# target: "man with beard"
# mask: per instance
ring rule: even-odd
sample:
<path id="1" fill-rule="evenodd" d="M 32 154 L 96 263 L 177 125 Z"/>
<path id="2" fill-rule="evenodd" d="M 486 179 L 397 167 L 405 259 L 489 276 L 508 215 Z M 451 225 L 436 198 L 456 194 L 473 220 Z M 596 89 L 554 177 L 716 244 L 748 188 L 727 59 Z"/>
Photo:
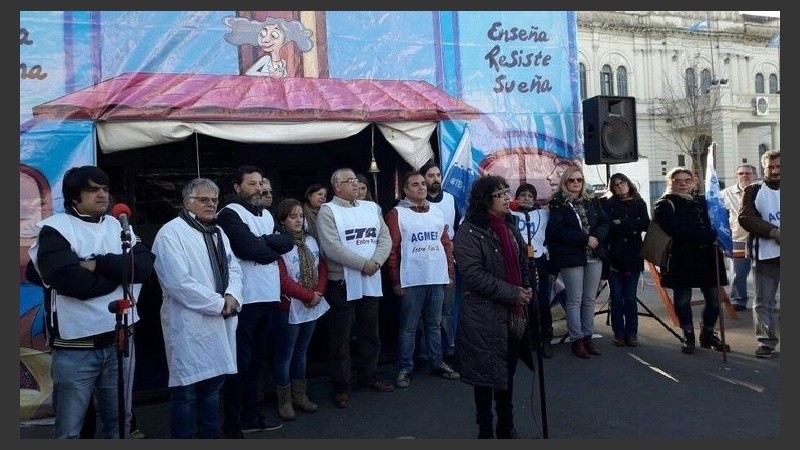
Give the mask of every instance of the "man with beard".
<path id="1" fill-rule="evenodd" d="M 442 173 L 439 167 L 434 161 L 430 160 L 419 169 L 419 173 L 424 177 L 427 188 L 427 199 L 429 203 L 437 205 L 444 215 L 447 232 L 451 242 L 461 220 L 460 214 L 456 206 L 454 196 L 442 189 Z M 452 313 L 456 295 L 456 280 L 452 280 L 452 282 L 445 286 L 441 320 L 442 333 L 441 337 L 442 347 L 442 353 L 446 362 L 451 362 L 455 351 L 455 334 L 456 324 L 453 319 Z M 424 327 L 420 325 L 417 331 L 417 340 L 418 358 L 422 364 L 429 362 L 429 355 L 426 350 L 425 345 L 426 340 Z M 423 324 L 425 320 L 421 320 L 419 324 Z"/>
<path id="2" fill-rule="evenodd" d="M 268 348 L 274 304 L 280 301 L 280 285 L 278 259 L 293 248 L 294 243 L 289 234 L 274 234 L 274 221 L 272 216 L 262 205 L 264 179 L 261 170 L 254 166 L 239 166 L 233 185 L 236 195 L 217 214 L 217 223 L 229 238 L 232 250 L 242 268 L 242 307 L 236 332 L 237 374 L 229 375 L 224 385 L 224 415 L 223 430 L 228 438 L 243 438 L 243 433 L 281 428 L 282 424 L 279 419 L 268 420 L 260 413 L 257 402 L 260 371 L 268 356 Z"/>
<path id="3" fill-rule="evenodd" d="M 764 172 L 764 181 L 745 187 L 738 217 L 739 223 L 749 234 L 747 245 L 748 256 L 755 261 L 754 272 L 756 288 L 753 311 L 755 329 L 758 345 L 754 355 L 763 358 L 770 358 L 779 341 L 777 333 L 779 323 L 777 297 L 780 284 L 780 150 L 769 150 L 762 155 L 761 162 Z"/>

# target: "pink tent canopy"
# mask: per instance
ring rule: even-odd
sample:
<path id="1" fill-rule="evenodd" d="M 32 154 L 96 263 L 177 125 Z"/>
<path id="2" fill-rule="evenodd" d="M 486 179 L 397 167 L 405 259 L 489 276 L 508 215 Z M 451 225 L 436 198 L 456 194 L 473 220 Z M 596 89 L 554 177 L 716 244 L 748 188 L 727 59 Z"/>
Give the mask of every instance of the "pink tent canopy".
<path id="1" fill-rule="evenodd" d="M 38 119 L 82 119 L 102 122 L 109 121 L 165 120 L 216 122 L 265 122 L 356 121 L 371 122 L 434 121 L 458 119 L 473 119 L 480 113 L 475 108 L 424 81 L 404 80 L 349 80 L 322 78 L 288 78 L 280 79 L 235 75 L 148 73 L 138 72 L 124 74 L 34 107 L 33 114 Z"/>

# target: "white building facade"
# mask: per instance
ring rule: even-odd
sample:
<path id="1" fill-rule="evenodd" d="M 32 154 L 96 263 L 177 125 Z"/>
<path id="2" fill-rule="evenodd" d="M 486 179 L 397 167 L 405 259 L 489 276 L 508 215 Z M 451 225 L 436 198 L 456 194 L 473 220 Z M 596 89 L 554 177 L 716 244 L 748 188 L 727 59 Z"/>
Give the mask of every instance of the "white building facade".
<path id="1" fill-rule="evenodd" d="M 753 164 L 761 172 L 759 157 L 766 149 L 780 149 L 780 52 L 779 43 L 780 19 L 742 14 L 737 11 L 578 11 L 578 35 L 581 100 L 599 95 L 635 97 L 638 156 L 647 158 L 651 199 L 657 198 L 664 190 L 664 174 L 674 166 L 692 167 L 692 157 L 676 143 L 664 138 L 665 134 L 674 133 L 669 113 L 664 113 L 664 102 L 691 95 L 708 96 L 706 109 L 697 125 L 703 136 L 695 143 L 699 158 L 704 165 L 706 144 L 716 142 L 716 172 L 725 185 L 733 184 L 736 165 L 743 163 Z"/>

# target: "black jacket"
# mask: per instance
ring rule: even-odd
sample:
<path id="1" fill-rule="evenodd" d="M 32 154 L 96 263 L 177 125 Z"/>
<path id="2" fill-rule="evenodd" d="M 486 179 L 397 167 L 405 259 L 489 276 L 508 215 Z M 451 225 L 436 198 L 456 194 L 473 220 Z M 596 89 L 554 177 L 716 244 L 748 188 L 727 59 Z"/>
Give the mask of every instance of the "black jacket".
<path id="1" fill-rule="evenodd" d="M 486 219 L 468 217 L 459 228 L 454 238 L 454 252 L 456 269 L 460 272 L 463 290 L 459 321 L 456 338 L 456 355 L 455 364 L 461 375 L 461 380 L 469 384 L 504 389 L 508 389 L 508 342 L 510 306 L 514 304 L 518 296 L 518 288 L 505 281 L 506 267 L 502 255 L 502 245 L 499 238 L 490 228 Z M 530 280 L 530 268 L 523 241 L 517 224 L 518 218 L 508 213 L 506 221 L 518 245 L 522 280 Z"/>
<path id="2" fill-rule="evenodd" d="M 714 245 L 716 241 L 716 233 L 710 222 L 704 197 L 697 196 L 690 200 L 676 194 L 665 194 L 654 203 L 654 219 L 673 240 L 671 253 L 666 272 L 661 275 L 662 285 L 668 288 L 701 288 L 717 286 L 717 276 L 721 287 L 728 284 L 723 255 L 720 249 Z M 716 263 L 717 271 L 713 271 Z"/>
<path id="3" fill-rule="evenodd" d="M 555 269 L 570 267 L 585 266 L 587 262 L 586 248 L 590 236 L 596 237 L 600 243 L 594 251 L 598 258 L 602 259 L 606 258 L 606 241 L 609 231 L 609 225 L 604 209 L 596 197 L 583 202 L 589 224 L 589 233 L 585 232 L 581 227 L 580 220 L 574 208 L 568 203 L 563 195 L 556 195 L 549 203 L 550 214 L 546 230 L 546 236 L 551 266 Z"/>
<path id="4" fill-rule="evenodd" d="M 87 270 L 80 265 L 81 261 L 69 242 L 54 228 L 45 225 L 40 231 L 37 240 L 37 260 L 41 276 L 30 260 L 26 267 L 26 277 L 29 282 L 44 287 L 44 299 L 52 298 L 53 291 L 82 300 L 87 300 L 111 293 L 123 283 L 123 270 L 127 268 L 128 283 L 145 283 L 152 275 L 155 256 L 146 245 L 139 241 L 131 246 L 129 256 L 134 260 L 123 265 L 124 257 L 122 252 L 95 255 L 95 271 Z M 47 316 L 46 325 L 51 346 L 54 339 L 59 338 L 58 321 L 53 317 L 56 312 L 51 310 L 52 303 L 45 300 L 44 305 Z M 84 221 L 92 221 L 93 219 L 77 215 L 72 209 L 65 212 Z"/>
<path id="5" fill-rule="evenodd" d="M 266 265 L 278 260 L 281 255 L 289 251 L 295 246 L 290 234 L 285 233 L 257 236 L 252 232 L 247 224 L 243 222 L 238 213 L 230 208 L 222 208 L 217 214 L 217 223 L 223 230 L 230 240 L 232 252 L 240 259 L 255 262 Z M 243 201 L 237 197 L 227 204 L 236 203 L 244 207 L 256 216 L 260 217 L 264 214 L 271 214 L 261 206 L 255 206 Z M 281 229 L 276 225 L 275 229 Z"/>
<path id="6" fill-rule="evenodd" d="M 646 202 L 640 198 L 624 201 L 614 196 L 602 201 L 609 223 L 609 232 L 607 240 L 607 260 L 610 268 L 618 272 L 640 272 L 644 270 L 643 258 L 639 256 L 642 243 L 642 232 L 646 231 L 650 222 Z"/>

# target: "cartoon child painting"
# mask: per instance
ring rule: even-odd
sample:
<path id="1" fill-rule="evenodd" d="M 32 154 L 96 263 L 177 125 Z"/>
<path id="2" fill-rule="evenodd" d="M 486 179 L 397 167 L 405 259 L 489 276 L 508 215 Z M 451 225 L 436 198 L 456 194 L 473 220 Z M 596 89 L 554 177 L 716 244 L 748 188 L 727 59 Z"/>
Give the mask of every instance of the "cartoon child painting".
<path id="1" fill-rule="evenodd" d="M 294 42 L 298 50 L 302 52 L 309 52 L 314 45 L 311 39 L 312 31 L 306 28 L 300 21 L 288 21 L 282 18 L 267 17 L 263 22 L 242 17 L 226 17 L 222 20 L 232 31 L 224 36 L 225 40 L 234 45 L 249 44 L 260 48 L 266 54 L 260 58 L 246 71 L 244 75 L 257 76 L 267 76 L 277 78 L 284 78 L 288 74 L 286 61 L 280 56 L 280 50 L 290 42 Z"/>

